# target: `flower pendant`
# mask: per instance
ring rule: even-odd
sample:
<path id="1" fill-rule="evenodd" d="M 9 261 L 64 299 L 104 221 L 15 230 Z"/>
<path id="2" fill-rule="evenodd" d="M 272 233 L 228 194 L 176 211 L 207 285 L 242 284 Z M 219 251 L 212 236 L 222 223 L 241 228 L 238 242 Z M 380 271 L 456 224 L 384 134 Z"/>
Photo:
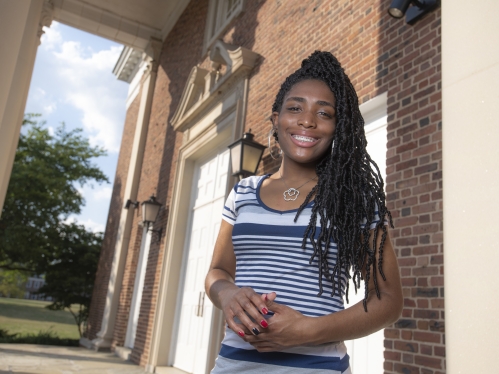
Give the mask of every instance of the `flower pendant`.
<path id="1" fill-rule="evenodd" d="M 299 195 L 300 193 L 297 189 L 293 188 L 289 188 L 288 190 L 284 191 L 283 196 L 284 194 L 284 200 L 289 201 L 295 201 Z"/>

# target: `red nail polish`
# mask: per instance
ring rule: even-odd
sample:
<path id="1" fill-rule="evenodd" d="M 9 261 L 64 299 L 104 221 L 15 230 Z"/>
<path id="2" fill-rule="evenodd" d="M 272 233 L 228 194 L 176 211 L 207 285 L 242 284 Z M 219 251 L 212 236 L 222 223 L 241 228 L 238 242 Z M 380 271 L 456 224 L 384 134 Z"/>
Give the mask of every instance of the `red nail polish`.
<path id="1" fill-rule="evenodd" d="M 266 328 L 268 327 L 268 323 L 264 320 L 263 319 L 260 323 L 262 327 Z"/>
<path id="2" fill-rule="evenodd" d="M 269 300 L 268 299 L 267 294 L 265 294 L 265 301 Z"/>
<path id="3" fill-rule="evenodd" d="M 244 337 L 245 336 L 244 332 L 240 331 L 238 333 L 239 336 Z"/>
<path id="4" fill-rule="evenodd" d="M 262 313 L 266 315 L 268 314 L 268 309 L 266 308 L 262 308 Z"/>

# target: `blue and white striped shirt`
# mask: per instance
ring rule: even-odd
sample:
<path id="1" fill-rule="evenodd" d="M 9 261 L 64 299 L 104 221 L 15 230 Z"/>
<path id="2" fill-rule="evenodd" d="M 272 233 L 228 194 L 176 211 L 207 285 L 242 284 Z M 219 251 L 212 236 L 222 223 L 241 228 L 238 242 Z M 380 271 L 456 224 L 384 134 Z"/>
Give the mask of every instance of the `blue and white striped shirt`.
<path id="1" fill-rule="evenodd" d="M 260 294 L 277 292 L 276 302 L 289 306 L 307 316 L 316 317 L 336 312 L 344 309 L 343 298 L 337 294 L 331 297 L 332 285 L 329 280 L 323 279 L 323 294 L 319 297 L 318 266 L 316 258 L 309 264 L 313 251 L 311 243 L 307 243 L 306 248 L 301 248 L 304 233 L 309 223 L 313 201 L 302 211 L 296 222 L 294 220 L 297 210 L 278 211 L 270 208 L 261 201 L 259 192 L 262 183 L 269 175 L 246 178 L 239 182 L 230 193 L 224 208 L 223 219 L 234 226 L 232 236 L 234 250 L 236 258 L 236 285 L 240 287 L 250 287 Z M 249 373 L 265 371 L 275 373 L 312 373 L 349 373 L 349 358 L 343 343 L 334 343 L 311 347 L 297 347 L 280 352 L 260 353 L 227 327 L 221 350 L 213 374 L 242 372 Z M 337 246 L 333 241 L 330 245 L 327 257 L 331 270 L 336 262 Z M 344 268 L 341 281 L 343 294 L 347 280 Z M 376 222 L 372 222 L 371 227 L 375 226 Z"/>

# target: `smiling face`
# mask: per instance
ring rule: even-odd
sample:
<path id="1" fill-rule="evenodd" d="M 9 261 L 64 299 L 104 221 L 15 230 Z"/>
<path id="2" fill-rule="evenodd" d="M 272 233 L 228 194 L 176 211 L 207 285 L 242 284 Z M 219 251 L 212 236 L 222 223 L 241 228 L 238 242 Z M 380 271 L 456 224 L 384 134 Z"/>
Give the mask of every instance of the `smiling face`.
<path id="1" fill-rule="evenodd" d="M 279 144 L 283 152 L 283 156 L 288 159 L 301 164 L 316 164 L 326 153 L 331 151 L 331 144 L 336 126 L 335 103 L 335 97 L 329 88 L 324 82 L 317 80 L 305 80 L 295 84 L 285 96 L 280 112 L 274 112 L 272 116 L 273 122 L 278 134 Z"/>

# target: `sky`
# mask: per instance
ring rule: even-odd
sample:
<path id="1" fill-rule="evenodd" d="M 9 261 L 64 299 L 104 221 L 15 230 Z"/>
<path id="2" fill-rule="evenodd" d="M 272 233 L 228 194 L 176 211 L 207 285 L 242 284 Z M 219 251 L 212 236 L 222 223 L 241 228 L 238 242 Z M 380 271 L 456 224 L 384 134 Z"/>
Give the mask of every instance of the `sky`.
<path id="1" fill-rule="evenodd" d="M 79 216 L 71 216 L 70 220 L 78 222 L 93 231 L 104 231 L 108 212 L 126 111 L 126 100 L 128 92 L 128 83 L 118 80 L 112 71 L 124 46 L 111 41 L 53 21 L 51 28 L 46 28 L 38 49 L 26 107 L 25 113 L 39 113 L 49 129 L 56 129 L 63 121 L 68 129 L 81 128 L 85 137 L 89 139 L 91 145 L 104 147 L 108 154 L 94 161 L 107 176 L 110 183 L 87 185 L 80 189 L 86 203 Z"/>

